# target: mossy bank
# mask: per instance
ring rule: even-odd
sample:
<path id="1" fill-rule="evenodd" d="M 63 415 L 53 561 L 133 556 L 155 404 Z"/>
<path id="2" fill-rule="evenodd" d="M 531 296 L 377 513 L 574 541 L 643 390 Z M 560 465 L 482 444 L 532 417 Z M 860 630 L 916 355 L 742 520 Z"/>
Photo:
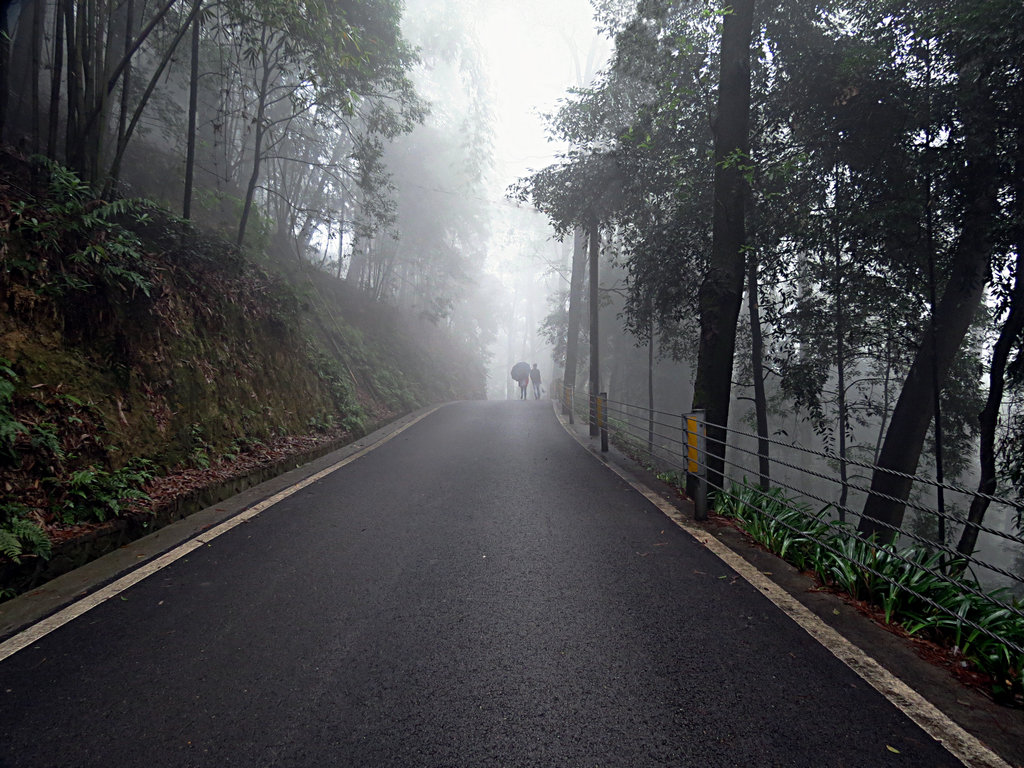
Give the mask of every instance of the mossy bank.
<path id="1" fill-rule="evenodd" d="M 66 170 L 5 153 L 0 156 L 0 596 L 27 586 L 25 565 L 49 559 L 54 543 L 89 535 L 96 524 L 116 518 L 144 519 L 153 512 L 150 493 L 167 476 L 227 466 L 249 455 L 288 453 L 288 445 L 335 443 L 361 435 L 369 427 L 432 402 L 483 397 L 485 383 L 483 355 L 430 322 L 373 301 L 340 280 L 271 253 L 254 258 L 149 204 L 98 200 Z"/>

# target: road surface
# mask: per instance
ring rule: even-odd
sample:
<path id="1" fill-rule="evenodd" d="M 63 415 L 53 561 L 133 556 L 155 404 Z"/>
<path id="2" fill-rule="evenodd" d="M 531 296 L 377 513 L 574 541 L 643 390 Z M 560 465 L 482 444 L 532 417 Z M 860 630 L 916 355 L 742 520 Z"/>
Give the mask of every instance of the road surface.
<path id="1" fill-rule="evenodd" d="M 443 407 L 380 447 L 293 495 L 0 663 L 0 767 L 365 766 L 956 766 L 954 758 L 739 577 L 565 434 L 547 401 L 460 402 Z"/>

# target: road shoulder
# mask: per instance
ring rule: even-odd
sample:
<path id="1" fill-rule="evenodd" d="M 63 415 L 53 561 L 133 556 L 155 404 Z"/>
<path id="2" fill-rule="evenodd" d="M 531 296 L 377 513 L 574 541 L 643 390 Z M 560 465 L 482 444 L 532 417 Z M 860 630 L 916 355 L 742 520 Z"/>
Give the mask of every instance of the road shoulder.
<path id="1" fill-rule="evenodd" d="M 145 567 L 167 553 L 242 515 L 247 511 L 318 474 L 379 445 L 434 411 L 441 406 L 429 406 L 406 415 L 349 444 L 305 464 L 276 476 L 223 501 L 203 509 L 41 585 L 0 605 L 0 642 L 11 637 L 132 572 Z"/>
<path id="2" fill-rule="evenodd" d="M 978 690 L 964 686 L 951 672 L 920 657 L 911 641 L 888 630 L 841 597 L 821 589 L 813 579 L 754 543 L 746 534 L 716 517 L 702 523 L 694 520 L 692 503 L 613 447 L 602 454 L 597 438 L 590 438 L 584 426 L 572 425 L 554 409 L 565 430 L 596 458 L 642 493 L 674 522 L 722 558 L 763 594 L 773 587 L 797 603 L 796 614 L 805 613 L 824 627 L 819 632 L 773 598 L 774 602 L 835 655 L 876 688 L 969 766 L 1024 766 L 1024 712 L 1000 706 Z M 881 679 L 869 679 L 875 665 L 884 672 Z M 838 647 L 829 640 L 831 633 L 839 636 Z M 730 562 L 729 554 L 742 560 L 745 565 Z M 884 676 L 891 676 L 896 682 L 885 683 Z"/>

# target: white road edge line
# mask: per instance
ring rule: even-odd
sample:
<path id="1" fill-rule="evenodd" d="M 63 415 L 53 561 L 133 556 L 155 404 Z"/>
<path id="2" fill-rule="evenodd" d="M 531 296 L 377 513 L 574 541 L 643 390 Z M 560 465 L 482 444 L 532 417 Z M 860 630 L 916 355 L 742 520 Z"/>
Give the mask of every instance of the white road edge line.
<path id="1" fill-rule="evenodd" d="M 47 618 L 34 624 L 0 644 L 0 662 L 106 601 L 111 599 L 135 584 L 152 575 L 237 526 L 253 518 L 276 504 L 381 446 L 443 406 L 439 405 L 426 411 L 383 438 L 351 455 L 260 502 L 139 567 L 104 587 L 75 602 Z"/>
<path id="2" fill-rule="evenodd" d="M 880 693 L 955 757 L 970 768 L 1013 768 L 1009 764 L 944 714 L 940 710 L 827 624 L 791 595 L 720 541 L 703 530 L 690 524 L 677 507 L 640 482 L 635 480 L 610 462 L 600 461 L 645 497 L 678 526 L 702 544 L 766 597 L 837 658 Z M 569 434 L 589 450 L 589 444 L 571 430 L 556 408 L 556 416 Z"/>

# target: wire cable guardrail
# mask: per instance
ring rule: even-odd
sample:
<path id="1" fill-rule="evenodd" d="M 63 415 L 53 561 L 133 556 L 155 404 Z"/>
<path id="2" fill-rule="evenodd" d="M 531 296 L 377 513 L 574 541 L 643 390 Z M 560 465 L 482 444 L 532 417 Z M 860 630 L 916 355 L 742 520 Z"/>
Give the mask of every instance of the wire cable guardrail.
<path id="1" fill-rule="evenodd" d="M 1024 690 L 1024 543 L 1021 533 L 1024 508 L 1020 500 L 977 492 L 949 482 L 888 470 L 862 460 L 706 422 L 702 413 L 675 414 L 608 398 L 604 392 L 592 397 L 566 389 L 563 393 L 563 411 L 598 430 L 605 450 L 606 435 L 625 453 L 679 485 L 685 480 L 687 494 L 693 498 L 698 519 L 707 511 L 707 496 L 713 496 L 716 509 L 731 511 L 745 529 L 773 526 L 802 547 L 813 544 L 829 567 L 818 567 L 818 576 L 827 583 L 851 582 L 853 596 L 880 603 L 888 620 L 898 604 L 912 613 L 907 631 L 943 635 L 954 648 L 997 677 L 1002 676 L 1019 700 Z M 928 497 L 943 491 L 971 500 L 981 497 L 1000 511 L 1002 524 L 969 521 L 951 500 L 944 511 L 930 505 Z M 860 506 L 871 495 L 903 505 L 907 521 L 899 525 L 865 516 Z M 873 490 L 863 480 L 878 471 L 911 480 L 913 493 L 905 500 Z M 971 526 L 979 536 L 977 549 L 966 555 L 933 534 L 939 519 L 947 532 Z M 747 482 L 748 476 L 759 482 L 767 458 L 771 487 L 767 488 Z M 992 561 L 999 549 L 1022 564 L 1015 567 Z M 855 526 L 867 519 L 880 534 L 867 536 Z M 721 465 L 709 473 L 709 453 L 714 453 Z"/>

